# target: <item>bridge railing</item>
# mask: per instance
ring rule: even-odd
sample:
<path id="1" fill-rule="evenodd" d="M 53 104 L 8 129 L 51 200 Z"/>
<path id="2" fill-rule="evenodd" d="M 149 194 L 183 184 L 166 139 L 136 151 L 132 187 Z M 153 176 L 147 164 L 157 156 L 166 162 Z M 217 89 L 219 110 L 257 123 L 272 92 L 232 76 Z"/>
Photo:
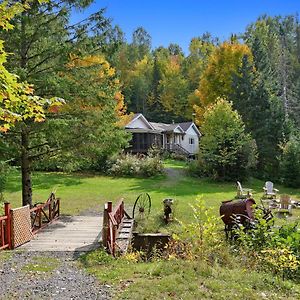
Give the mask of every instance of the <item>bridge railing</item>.
<path id="1" fill-rule="evenodd" d="M 112 202 L 107 202 L 105 205 L 104 209 L 103 224 L 102 239 L 104 247 L 106 247 L 110 253 L 114 256 L 116 255 L 116 238 L 120 223 L 121 224 L 124 217 L 125 216 L 124 203 L 123 199 L 122 198 L 116 205 L 113 209 L 112 204 Z"/>
<path id="2" fill-rule="evenodd" d="M 51 193 L 50 197 L 48 199 L 45 203 L 38 204 L 31 208 L 30 211 L 31 220 L 32 232 L 35 233 L 39 230 L 46 226 L 49 223 L 60 216 L 60 199 L 55 197 L 54 193 Z"/>
<path id="3" fill-rule="evenodd" d="M 4 216 L 0 216 L 0 250 L 7 249 L 11 249 L 11 220 L 10 209 L 10 205 L 9 203 L 5 203 L 4 206 L 4 211 L 5 215 Z"/>

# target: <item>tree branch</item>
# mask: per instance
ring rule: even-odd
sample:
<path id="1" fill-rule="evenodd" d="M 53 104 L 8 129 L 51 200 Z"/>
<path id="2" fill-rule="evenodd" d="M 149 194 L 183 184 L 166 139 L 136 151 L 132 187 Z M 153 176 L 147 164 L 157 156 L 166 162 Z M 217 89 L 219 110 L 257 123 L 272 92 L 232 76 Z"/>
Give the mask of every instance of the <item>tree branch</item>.
<path id="1" fill-rule="evenodd" d="M 50 144 L 47 142 L 45 142 L 45 143 L 37 145 L 30 147 L 27 149 L 28 151 L 38 148 L 48 145 Z"/>
<path id="2" fill-rule="evenodd" d="M 62 149 L 61 146 L 60 148 L 56 148 L 50 149 L 47 151 L 34 155 L 29 156 L 29 159 L 32 160 L 40 158 L 42 156 L 58 151 Z"/>

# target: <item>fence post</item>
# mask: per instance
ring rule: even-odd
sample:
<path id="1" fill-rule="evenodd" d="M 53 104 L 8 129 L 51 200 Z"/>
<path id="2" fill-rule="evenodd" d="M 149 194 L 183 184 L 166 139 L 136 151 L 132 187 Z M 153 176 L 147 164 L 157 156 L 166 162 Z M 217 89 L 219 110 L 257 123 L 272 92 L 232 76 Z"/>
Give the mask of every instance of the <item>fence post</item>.
<path id="1" fill-rule="evenodd" d="M 7 216 L 6 225 L 6 236 L 7 240 L 6 242 L 8 243 L 9 249 L 12 249 L 11 229 L 11 214 L 10 209 L 11 211 L 11 207 L 10 203 L 7 203 L 7 201 L 4 205 L 5 216 Z"/>
<path id="2" fill-rule="evenodd" d="M 103 220 L 102 235 L 102 242 L 104 247 L 107 247 L 107 243 L 108 229 L 109 225 L 108 212 L 108 203 L 105 203 L 104 206 Z"/>

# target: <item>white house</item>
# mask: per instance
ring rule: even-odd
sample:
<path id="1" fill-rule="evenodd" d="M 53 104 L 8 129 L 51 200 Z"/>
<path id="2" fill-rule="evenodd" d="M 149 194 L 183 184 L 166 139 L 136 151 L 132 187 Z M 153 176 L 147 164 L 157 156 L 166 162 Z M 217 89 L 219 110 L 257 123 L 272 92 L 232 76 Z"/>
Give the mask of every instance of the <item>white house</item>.
<path id="1" fill-rule="evenodd" d="M 133 153 L 146 153 L 152 145 L 153 145 L 172 152 L 178 152 L 189 156 L 193 156 L 199 152 L 199 142 L 201 134 L 196 126 L 193 122 L 189 122 L 170 124 L 150 122 L 140 113 L 134 115 L 129 123 L 125 127 L 126 131 L 131 132 L 132 136 L 131 146 L 127 150 Z"/>

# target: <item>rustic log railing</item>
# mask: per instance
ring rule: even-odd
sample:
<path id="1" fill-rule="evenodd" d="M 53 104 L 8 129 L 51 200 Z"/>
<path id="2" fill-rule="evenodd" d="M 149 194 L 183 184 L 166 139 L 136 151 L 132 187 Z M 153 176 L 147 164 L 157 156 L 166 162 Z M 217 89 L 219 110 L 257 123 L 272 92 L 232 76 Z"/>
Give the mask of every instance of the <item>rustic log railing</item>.
<path id="1" fill-rule="evenodd" d="M 5 215 L 4 216 L 0 216 L 0 250 L 7 249 L 11 249 L 11 222 L 10 209 L 10 205 L 9 203 L 5 203 L 4 206 Z"/>
<path id="2" fill-rule="evenodd" d="M 38 204 L 30 209 L 31 220 L 32 228 L 32 232 L 35 233 L 46 226 L 55 219 L 59 217 L 60 213 L 60 200 L 58 197 L 56 200 L 54 193 L 51 193 L 50 197 L 48 199 L 45 203 L 39 204 Z"/>
<path id="3" fill-rule="evenodd" d="M 102 240 L 104 245 L 113 256 L 117 255 L 116 254 L 116 239 L 119 226 L 122 222 L 123 219 L 126 214 L 125 210 L 124 209 L 124 202 L 122 198 L 117 204 L 113 210 L 112 206 L 112 202 L 107 202 L 105 205 L 104 212 L 103 225 Z"/>

